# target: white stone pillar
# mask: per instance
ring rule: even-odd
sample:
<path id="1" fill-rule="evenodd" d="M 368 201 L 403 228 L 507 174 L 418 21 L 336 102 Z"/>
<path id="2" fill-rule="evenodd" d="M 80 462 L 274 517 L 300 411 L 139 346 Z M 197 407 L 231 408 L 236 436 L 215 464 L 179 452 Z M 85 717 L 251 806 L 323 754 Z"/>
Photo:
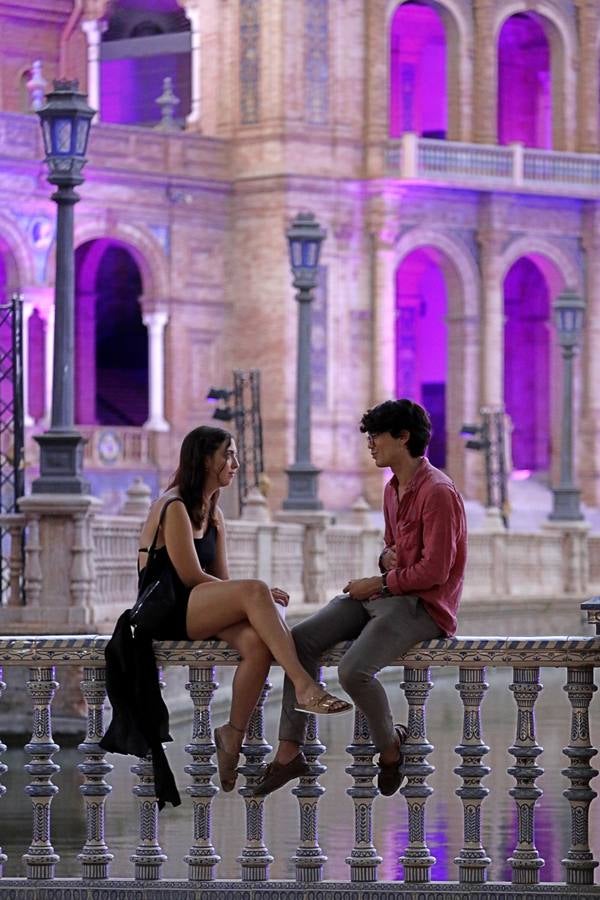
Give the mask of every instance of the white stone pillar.
<path id="1" fill-rule="evenodd" d="M 185 10 L 186 16 L 190 22 L 191 32 L 191 107 L 190 112 L 186 118 L 186 127 L 197 131 L 201 130 L 201 116 L 202 108 L 201 95 L 202 79 L 201 66 L 202 62 L 201 53 L 201 42 L 200 11 L 199 6 L 188 3 Z"/>
<path id="2" fill-rule="evenodd" d="M 45 338 L 45 390 L 44 413 L 43 419 L 45 427 L 49 427 L 51 415 L 53 383 L 53 367 L 54 345 L 54 305 L 47 308 Z"/>
<path id="3" fill-rule="evenodd" d="M 372 401 L 375 405 L 395 396 L 396 366 L 396 253 L 391 229 L 381 228 L 371 234 L 371 279 L 373 322 L 372 368 Z"/>
<path id="4" fill-rule="evenodd" d="M 169 431 L 170 427 L 164 416 L 164 367 L 165 363 L 164 342 L 164 333 L 168 318 L 167 311 L 152 311 L 144 314 L 143 321 L 148 330 L 149 417 L 143 427 L 148 430 L 164 432 Z"/>
<path id="5" fill-rule="evenodd" d="M 23 419 L 25 427 L 33 427 L 34 421 L 29 412 L 29 325 L 30 319 L 33 313 L 34 306 L 32 300 L 24 299 L 22 305 L 22 360 L 23 370 L 22 374 L 23 396 Z"/>
<path id="6" fill-rule="evenodd" d="M 478 235 L 481 248 L 482 310 L 482 382 L 481 401 L 482 405 L 502 409 L 504 397 L 504 304 L 502 274 L 500 267 L 500 241 L 496 234 L 483 230 Z"/>
<path id="7" fill-rule="evenodd" d="M 87 85 L 88 103 L 97 112 L 94 122 L 100 121 L 100 46 L 102 34 L 106 29 L 106 24 L 103 20 L 95 19 L 88 19 L 81 22 L 81 27 L 86 37 L 87 47 Z"/>

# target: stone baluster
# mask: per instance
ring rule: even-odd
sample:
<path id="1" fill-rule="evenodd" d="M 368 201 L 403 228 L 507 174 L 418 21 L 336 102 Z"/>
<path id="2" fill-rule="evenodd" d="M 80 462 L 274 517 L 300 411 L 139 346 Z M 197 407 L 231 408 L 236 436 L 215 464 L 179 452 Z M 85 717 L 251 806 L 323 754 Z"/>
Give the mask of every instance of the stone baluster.
<path id="1" fill-rule="evenodd" d="M 84 761 L 77 766 L 84 777 L 84 783 L 79 787 L 84 800 L 86 816 L 86 842 L 78 858 L 82 865 L 82 878 L 87 879 L 107 879 L 109 875 L 109 867 L 113 857 L 106 844 L 104 835 L 105 817 L 105 800 L 112 788 L 105 782 L 105 777 L 114 767 L 106 761 L 104 752 L 98 744 L 104 733 L 103 716 L 103 708 L 106 695 L 105 672 L 104 667 L 85 667 L 81 686 L 83 695 L 87 705 L 87 728 L 85 740 L 78 746 L 78 751 L 84 755 Z"/>
<path id="2" fill-rule="evenodd" d="M 131 767 L 130 771 L 138 776 L 139 781 L 132 791 L 139 801 L 139 843 L 134 854 L 130 855 L 130 861 L 134 863 L 134 877 L 136 881 L 160 881 L 163 863 L 167 860 L 167 856 L 163 852 L 159 842 L 158 807 L 153 773 L 152 754 L 148 753 L 146 757 L 138 759 L 137 764 Z M 160 687 L 164 687 L 161 677 L 161 673 L 159 668 Z"/>
<path id="3" fill-rule="evenodd" d="M 25 594 L 26 604 L 37 607 L 41 593 L 43 581 L 41 563 L 40 522 L 39 516 L 33 516 L 27 520 L 27 538 L 25 544 Z"/>
<path id="4" fill-rule="evenodd" d="M 462 743 L 455 748 L 455 752 L 462 757 L 462 762 L 453 771 L 463 779 L 463 784 L 456 792 L 463 802 L 464 832 L 464 845 L 454 862 L 458 865 L 459 883 L 484 883 L 487 879 L 487 869 L 491 862 L 481 841 L 481 803 L 490 791 L 481 785 L 481 780 L 490 773 L 490 767 L 482 765 L 482 759 L 489 751 L 489 747 L 484 744 L 481 738 L 481 719 L 480 712 L 484 694 L 488 687 L 485 680 L 486 672 L 485 668 L 475 668 L 459 667 L 459 682 L 456 686 L 464 705 Z"/>
<path id="5" fill-rule="evenodd" d="M 373 756 L 375 752 L 366 718 L 360 710 L 355 708 L 353 742 L 345 749 L 353 758 L 353 763 L 344 770 L 353 778 L 353 784 L 346 792 L 352 799 L 354 804 L 355 844 L 346 862 L 350 867 L 350 878 L 353 883 L 373 882 L 377 880 L 377 869 L 382 861 L 373 843 L 372 826 L 372 809 L 373 801 L 378 792 L 373 783 L 373 779 L 377 772 L 377 768 L 373 762 Z"/>
<path id="6" fill-rule="evenodd" d="M 23 584 L 24 534 L 23 525 L 20 521 L 19 523 L 9 525 L 8 530 L 10 537 L 10 553 L 8 561 L 10 586 L 8 597 L 8 606 L 21 606 L 23 602 L 22 589 Z"/>
<path id="7" fill-rule="evenodd" d="M 301 777 L 297 786 L 291 791 L 298 798 L 300 819 L 300 840 L 292 861 L 295 865 L 295 878 L 298 883 L 314 883 L 323 880 L 323 867 L 327 859 L 319 844 L 318 835 L 318 800 L 325 790 L 318 782 L 318 778 L 326 771 L 326 767 L 318 759 L 327 749 L 319 740 L 317 716 L 310 714 L 307 718 L 307 722 L 305 742 L 302 748 L 310 768 L 309 774 Z M 323 686 L 320 670 L 317 676 L 317 682 Z"/>
<path id="8" fill-rule="evenodd" d="M 251 796 L 251 789 L 256 784 L 264 769 L 264 758 L 273 750 L 264 737 L 264 705 L 271 687 L 270 683 L 266 681 L 255 709 L 251 717 L 242 750 L 245 758 L 244 764 L 240 767 L 240 771 L 245 777 L 245 785 L 238 790 L 245 802 L 246 820 L 246 842 L 238 859 L 241 866 L 241 877 L 243 881 L 267 881 L 269 876 L 269 867 L 273 860 L 264 841 L 264 798 Z"/>
<path id="9" fill-rule="evenodd" d="M 31 756 L 32 761 L 24 766 L 25 770 L 33 778 L 25 790 L 32 800 L 33 812 L 32 844 L 22 858 L 26 866 L 26 876 L 29 879 L 42 881 L 54 878 L 56 864 L 60 858 L 55 852 L 50 840 L 50 831 L 51 819 L 50 810 L 52 797 L 58 792 L 58 787 L 51 782 L 51 778 L 60 770 L 60 766 L 52 761 L 52 756 L 60 747 L 52 741 L 51 718 L 51 704 L 59 685 L 55 678 L 55 668 L 51 666 L 29 669 L 30 680 L 25 684 L 33 702 L 33 728 L 31 741 L 25 747 L 25 752 Z"/>
<path id="10" fill-rule="evenodd" d="M 513 672 L 513 683 L 509 686 L 514 695 L 518 710 L 515 743 L 508 750 L 515 757 L 516 765 L 508 769 L 508 773 L 516 779 L 516 786 L 510 790 L 510 795 L 516 800 L 518 821 L 518 841 L 516 849 L 508 860 L 512 867 L 512 883 L 517 884 L 535 884 L 539 882 L 539 871 L 545 862 L 539 855 L 534 843 L 534 810 L 536 802 L 543 792 L 535 784 L 536 779 L 543 774 L 543 769 L 536 765 L 536 759 L 543 749 L 537 744 L 535 730 L 534 704 L 542 687 L 539 682 L 539 667 L 514 667 Z"/>
<path id="11" fill-rule="evenodd" d="M 568 757 L 570 765 L 561 772 L 571 781 L 571 786 L 563 794 L 569 800 L 571 811 L 571 845 L 566 858 L 561 861 L 566 871 L 566 883 L 574 885 L 590 885 L 594 883 L 594 869 L 599 864 L 594 859 L 589 847 L 589 809 L 591 802 L 598 794 L 590 788 L 589 781 L 599 773 L 589 765 L 589 761 L 598 751 L 591 746 L 589 727 L 589 706 L 594 692 L 598 689 L 594 683 L 594 671 L 592 667 L 573 668 L 569 667 L 567 671 L 567 683 L 564 689 L 568 695 L 572 709 L 570 736 L 569 746 L 561 751 Z"/>
<path id="12" fill-rule="evenodd" d="M 427 699 L 432 686 L 429 668 L 414 668 L 406 666 L 404 670 L 405 679 L 401 686 L 405 693 L 409 709 L 408 716 L 408 736 L 404 746 L 404 771 L 407 777 L 407 783 L 401 790 L 402 795 L 407 799 L 408 808 L 409 844 L 400 860 L 404 868 L 405 881 L 411 883 L 422 883 L 431 881 L 431 869 L 436 861 L 427 847 L 425 829 L 425 804 L 433 789 L 425 781 L 435 768 L 426 762 L 426 757 L 435 749 L 426 739 L 426 723 L 425 708 Z"/>
<path id="13" fill-rule="evenodd" d="M 3 680 L 3 667 L 0 665 L 0 702 L 7 685 Z M 3 876 L 3 867 L 7 860 L 7 856 L 3 852 L 0 846 L 0 880 Z M 0 759 L 0 778 L 7 773 L 8 767 Z M 6 746 L 0 739 L 0 756 L 7 750 Z M 6 792 L 6 787 L 0 783 L 0 800 Z"/>
<path id="14" fill-rule="evenodd" d="M 186 787 L 186 792 L 191 796 L 193 805 L 193 843 L 184 859 L 188 866 L 188 877 L 191 882 L 215 880 L 215 868 L 221 860 L 211 842 L 211 802 L 218 790 L 211 780 L 217 769 L 211 760 L 216 748 L 212 738 L 210 708 L 213 696 L 218 684 L 215 679 L 215 670 L 213 666 L 207 667 L 189 666 L 189 681 L 186 685 L 193 702 L 192 740 L 184 749 L 192 758 L 192 762 L 183 769 L 192 777 L 193 783 Z"/>

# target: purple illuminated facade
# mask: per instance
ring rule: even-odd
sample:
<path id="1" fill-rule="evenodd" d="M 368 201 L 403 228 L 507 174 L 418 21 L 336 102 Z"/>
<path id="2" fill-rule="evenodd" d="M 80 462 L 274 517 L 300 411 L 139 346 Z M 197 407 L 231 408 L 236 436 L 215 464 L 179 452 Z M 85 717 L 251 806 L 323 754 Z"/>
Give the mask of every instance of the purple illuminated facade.
<path id="1" fill-rule="evenodd" d="M 506 411 L 513 468 L 552 481 L 558 471 L 560 362 L 551 314 L 552 301 L 567 287 L 588 298 L 585 338 L 576 365 L 577 474 L 587 502 L 600 505 L 600 373 L 592 338 L 600 332 L 600 208 L 600 107 L 600 11 L 586 8 L 577 18 L 566 0 L 546 15 L 502 1 L 458 11 L 456 3 L 346 0 L 343 16 L 334 0 L 297 0 L 294 16 L 272 18 L 259 0 L 239 0 L 235 17 L 222 4 L 207 5 L 201 17 L 191 0 L 84 2 L 79 15 L 71 3 L 46 0 L 34 30 L 23 1 L 0 13 L 0 41 L 12 50 L 4 56 L 0 96 L 0 291 L 23 293 L 26 328 L 26 410 L 29 437 L 47 424 L 51 384 L 54 211 L 40 166 L 38 123 L 26 110 L 36 87 L 25 88 L 34 59 L 42 59 L 44 77 L 78 76 L 99 116 L 91 135 L 86 180 L 76 214 L 76 420 L 89 438 L 87 468 L 99 494 L 139 472 L 155 486 L 169 476 L 177 443 L 188 428 L 212 416 L 205 396 L 211 384 L 229 386 L 232 368 L 261 368 L 266 458 L 274 508 L 283 497 L 293 429 L 295 310 L 283 237 L 288 219 L 300 209 L 312 209 L 328 231 L 314 327 L 313 456 L 322 473 L 322 500 L 330 508 L 348 507 L 360 495 L 377 504 L 381 486 L 355 428 L 363 409 L 391 395 L 410 395 L 429 407 L 436 428 L 429 456 L 449 471 L 467 496 L 482 497 L 481 461 L 465 452 L 459 429 L 484 407 Z M 158 106 L 167 77 L 175 99 L 165 117 Z"/>

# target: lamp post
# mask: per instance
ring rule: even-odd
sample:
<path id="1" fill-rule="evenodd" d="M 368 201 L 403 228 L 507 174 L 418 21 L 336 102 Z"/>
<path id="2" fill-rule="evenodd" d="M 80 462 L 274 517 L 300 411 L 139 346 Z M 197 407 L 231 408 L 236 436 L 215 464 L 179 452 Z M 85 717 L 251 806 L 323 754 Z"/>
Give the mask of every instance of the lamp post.
<path id="1" fill-rule="evenodd" d="M 578 348 L 583 322 L 585 303 L 581 297 L 572 291 L 565 291 L 556 298 L 553 308 L 558 339 L 561 348 L 563 360 L 562 412 L 561 429 L 560 481 L 558 487 L 553 489 L 553 509 L 549 516 L 549 520 L 568 521 L 577 521 L 583 519 L 580 504 L 580 492 L 575 486 L 573 479 L 573 358 Z"/>
<path id="2" fill-rule="evenodd" d="M 32 493 L 89 494 L 91 485 L 82 477 L 82 467 L 84 439 L 74 428 L 74 208 L 79 197 L 74 188 L 84 182 L 81 172 L 86 160 L 86 152 L 91 121 L 96 112 L 86 103 L 87 95 L 78 92 L 78 81 L 54 80 L 54 90 L 48 93 L 46 105 L 37 111 L 41 121 L 49 182 L 58 188 L 52 196 L 57 205 L 56 269 L 55 286 L 54 347 L 51 422 L 50 429 L 35 438 L 40 446 L 40 475 L 32 484 Z"/>
<path id="3" fill-rule="evenodd" d="M 295 421 L 295 461 L 286 471 L 288 476 L 288 495 L 283 504 L 284 510 L 321 510 L 322 504 L 318 497 L 318 476 L 320 472 L 311 462 L 311 305 L 313 297 L 312 292 L 317 285 L 320 248 L 326 234 L 311 212 L 300 212 L 285 233 L 288 241 L 293 281 L 299 306 L 297 358 L 296 414 Z"/>

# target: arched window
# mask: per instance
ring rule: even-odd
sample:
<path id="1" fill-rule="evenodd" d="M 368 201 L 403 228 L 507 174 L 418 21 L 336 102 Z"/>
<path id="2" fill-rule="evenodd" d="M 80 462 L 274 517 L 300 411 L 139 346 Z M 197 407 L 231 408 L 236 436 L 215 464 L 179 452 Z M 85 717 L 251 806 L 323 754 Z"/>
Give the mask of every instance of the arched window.
<path id="1" fill-rule="evenodd" d="M 498 54 L 498 142 L 504 144 L 518 141 L 529 147 L 552 148 L 552 98 L 550 45 L 539 19 L 534 13 L 519 13 L 510 17 L 504 24 L 499 35 Z"/>
<path id="2" fill-rule="evenodd" d="M 391 22 L 390 41 L 390 64 L 389 129 L 391 137 L 397 137 L 406 132 L 414 132 L 424 137 L 445 138 L 447 130 L 446 45 L 446 37 L 443 23 L 438 13 L 430 7 L 411 2 L 400 5 L 396 10 Z"/>
<path id="3" fill-rule="evenodd" d="M 152 11 L 121 5 L 116 6 L 101 44 L 101 118 L 106 122 L 155 126 L 160 120 L 160 110 L 156 103 L 163 90 L 163 82 L 166 77 L 171 77 L 173 90 L 179 101 L 176 112 L 177 119 L 183 123 L 191 108 L 191 46 L 190 23 L 176 0 L 162 0 L 152 5 Z"/>
<path id="4" fill-rule="evenodd" d="M 523 256 L 513 264 L 504 281 L 505 341 L 504 397 L 506 410 L 512 421 L 512 450 L 513 466 L 516 470 L 545 471 L 549 469 L 551 452 L 550 434 L 549 380 L 550 374 L 549 289 L 544 275 L 535 261 Z"/>
<path id="5" fill-rule="evenodd" d="M 79 424 L 96 424 L 131 426 L 142 426 L 148 417 L 148 345 L 146 328 L 143 324 L 139 299 L 142 293 L 142 283 L 139 269 L 127 246 L 105 239 L 89 242 L 76 250 L 77 279 L 76 308 L 76 419 Z"/>
<path id="6" fill-rule="evenodd" d="M 433 248 L 418 248 L 405 257 L 396 271 L 396 393 L 398 397 L 407 397 L 424 405 L 430 414 L 434 431 L 428 455 L 434 465 L 444 467 L 446 460 L 446 392 L 447 366 L 447 330 L 446 321 L 447 299 L 446 285 L 439 252 Z"/>

